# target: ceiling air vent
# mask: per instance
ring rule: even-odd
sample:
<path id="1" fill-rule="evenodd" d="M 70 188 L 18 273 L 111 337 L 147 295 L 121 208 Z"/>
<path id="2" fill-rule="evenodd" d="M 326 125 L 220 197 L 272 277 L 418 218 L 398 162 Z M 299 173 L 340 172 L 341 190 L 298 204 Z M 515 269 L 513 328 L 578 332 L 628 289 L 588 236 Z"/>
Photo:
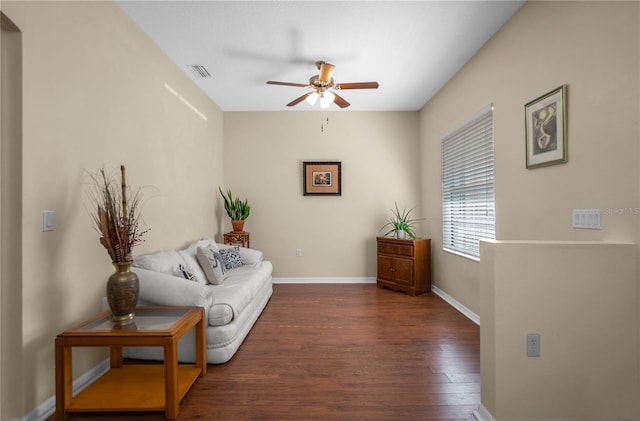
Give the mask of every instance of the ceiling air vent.
<path id="1" fill-rule="evenodd" d="M 212 77 L 208 70 L 203 66 L 201 65 L 188 65 L 188 66 L 197 78 L 210 78 Z"/>

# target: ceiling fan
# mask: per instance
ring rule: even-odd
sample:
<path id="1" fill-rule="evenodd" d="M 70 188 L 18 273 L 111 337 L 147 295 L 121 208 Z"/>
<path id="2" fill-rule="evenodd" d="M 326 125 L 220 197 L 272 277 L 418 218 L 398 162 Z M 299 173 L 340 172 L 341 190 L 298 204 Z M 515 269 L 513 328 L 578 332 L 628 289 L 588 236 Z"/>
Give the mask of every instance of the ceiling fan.
<path id="1" fill-rule="evenodd" d="M 378 82 L 365 82 L 345 83 L 335 84 L 332 76 L 336 65 L 327 63 L 323 61 L 316 61 L 316 66 L 320 73 L 311 77 L 308 84 L 273 81 L 266 81 L 267 84 L 309 88 L 313 90 L 306 93 L 287 104 L 289 107 L 294 106 L 306 99 L 313 106 L 319 97 L 321 108 L 327 108 L 332 101 L 341 108 L 346 108 L 351 104 L 334 91 L 349 89 L 377 89 L 379 86 Z M 333 88 L 333 91 L 328 90 Z"/>

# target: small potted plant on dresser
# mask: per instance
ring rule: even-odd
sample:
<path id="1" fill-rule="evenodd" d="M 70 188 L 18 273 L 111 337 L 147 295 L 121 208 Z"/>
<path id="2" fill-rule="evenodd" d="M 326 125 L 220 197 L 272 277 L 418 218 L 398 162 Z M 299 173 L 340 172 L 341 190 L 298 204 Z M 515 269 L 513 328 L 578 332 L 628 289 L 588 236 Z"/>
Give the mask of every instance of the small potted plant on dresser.
<path id="1" fill-rule="evenodd" d="M 377 286 L 407 293 L 413 296 L 431 291 L 430 239 L 418 238 L 415 232 L 415 224 L 422 219 L 411 219 L 410 215 L 414 208 L 407 210 L 400 211 L 396 203 L 391 215 L 380 231 L 390 227 L 383 237 L 377 237 Z M 394 232 L 395 237 L 388 237 Z"/>
<path id="2" fill-rule="evenodd" d="M 405 207 L 402 212 L 399 209 L 397 203 L 395 203 L 395 210 L 392 209 L 392 216 L 388 218 L 387 223 L 379 230 L 381 231 L 388 227 L 392 228 L 383 235 L 386 236 L 394 232 L 397 239 L 406 239 L 407 235 L 411 239 L 416 239 L 417 237 L 415 233 L 415 223 L 424 219 L 411 219 L 410 215 L 414 208 L 409 209 L 408 212 Z"/>

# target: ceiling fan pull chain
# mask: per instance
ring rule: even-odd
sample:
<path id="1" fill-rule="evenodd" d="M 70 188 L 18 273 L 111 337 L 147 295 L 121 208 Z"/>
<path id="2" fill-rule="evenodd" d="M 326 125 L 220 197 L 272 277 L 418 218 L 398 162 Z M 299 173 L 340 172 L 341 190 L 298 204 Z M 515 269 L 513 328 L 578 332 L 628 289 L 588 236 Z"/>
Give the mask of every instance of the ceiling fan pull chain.
<path id="1" fill-rule="evenodd" d="M 321 119 L 321 132 L 324 132 L 325 125 L 328 126 L 329 124 L 329 117 L 327 116 L 325 121 L 322 121 Z"/>

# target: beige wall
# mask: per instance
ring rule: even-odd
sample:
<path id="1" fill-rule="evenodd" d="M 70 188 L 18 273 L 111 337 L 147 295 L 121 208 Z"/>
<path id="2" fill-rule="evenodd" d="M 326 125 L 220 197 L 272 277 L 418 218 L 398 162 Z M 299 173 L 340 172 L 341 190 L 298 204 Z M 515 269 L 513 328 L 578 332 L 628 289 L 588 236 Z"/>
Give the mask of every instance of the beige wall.
<path id="1" fill-rule="evenodd" d="M 104 291 L 104 281 L 112 269 L 85 212 L 82 185 L 85 169 L 125 163 L 131 184 L 155 186 L 143 212 L 151 231 L 136 254 L 174 247 L 201 236 L 218 236 L 231 228 L 219 205 L 217 185 L 249 199 L 254 208 L 247 224 L 254 247 L 263 249 L 274 265 L 274 276 L 282 278 L 342 278 L 375 276 L 375 237 L 394 203 L 418 207 L 416 215 L 428 217 L 419 227 L 420 234 L 433 239 L 434 283 L 476 313 L 480 313 L 479 263 L 441 252 L 440 136 L 488 103 L 495 103 L 498 239 L 638 241 L 639 175 L 639 8 L 637 2 L 527 2 L 513 17 L 420 113 L 310 112 L 222 113 L 113 4 L 105 2 L 2 2 L 1 7 L 23 33 L 24 89 L 22 271 L 22 293 L 1 299 L 19 301 L 16 325 L 21 324 L 20 343 L 2 343 L 0 360 L 19 363 L 10 372 L 23 380 L 22 390 L 7 392 L 7 386 L 17 384 L 2 371 L 2 418 L 23 416 L 53 395 L 53 341 L 56 333 L 98 311 Z M 569 164 L 534 170 L 524 169 L 523 104 L 565 82 L 569 88 Z M 339 159 L 343 166 L 342 197 L 302 197 L 302 161 Z M 603 216 L 603 231 L 570 229 L 571 208 L 632 209 Z M 76 376 L 94 366 L 105 354 L 85 350 L 77 353 Z M 56 209 L 56 231 L 41 233 L 41 210 Z M 206 122 L 171 93 L 176 92 L 207 117 Z M 322 133 L 319 126 L 329 117 L 329 124 Z M 303 257 L 295 257 L 295 248 L 303 249 Z"/>
<path id="2" fill-rule="evenodd" d="M 434 236 L 434 275 L 437 285 L 477 313 L 478 307 L 477 263 L 441 251 L 441 213 L 440 136 L 486 105 L 494 103 L 496 173 L 497 239 L 558 240 L 600 240 L 637 241 L 639 196 L 638 147 L 639 84 L 638 71 L 639 49 L 638 2 L 526 2 L 513 17 L 420 112 L 424 190 L 423 203 L 428 219 L 428 229 Z M 568 164 L 530 170 L 525 169 L 524 120 L 524 104 L 563 84 L 568 84 Z M 603 210 L 603 230 L 578 230 L 570 228 L 572 208 L 599 208 Z M 623 214 L 607 214 L 606 209 L 622 210 Z"/>
<path id="3" fill-rule="evenodd" d="M 498 241 L 482 243 L 481 280 L 481 378 L 482 404 L 496 420 L 569 419 L 636 419 L 640 389 L 638 378 L 637 301 L 636 245 L 604 242 L 554 242 Z M 538 333 L 541 337 L 541 357 L 527 357 L 525 344 L 527 333 Z"/>
<path id="4" fill-rule="evenodd" d="M 240 197 L 247 197 L 252 205 L 252 213 L 244 228 L 251 233 L 251 245 L 262 250 L 274 265 L 274 278 L 352 278 L 376 276 L 375 239 L 396 201 L 400 206 L 417 207 L 420 201 L 419 154 L 417 112 L 283 112 L 224 113 L 225 189 L 229 188 Z M 303 161 L 342 161 L 342 196 L 303 196 L 302 183 Z M 295 257 L 296 248 L 302 249 L 303 257 Z M 226 229 L 230 229 L 229 217 L 224 216 Z M 419 225 L 418 232 L 425 235 L 424 226 Z M 421 215 L 419 207 L 413 212 L 416 217 Z"/>
<path id="5" fill-rule="evenodd" d="M 420 112 L 420 132 L 422 152 L 423 205 L 428 221 L 428 231 L 434 236 L 433 255 L 434 283 L 473 311 L 485 315 L 480 300 L 480 263 L 441 251 L 440 136 L 490 102 L 494 104 L 496 171 L 497 240 L 549 240 L 638 242 L 639 201 L 639 106 L 640 14 L 638 2 L 553 2 L 531 1 L 524 4 L 507 23 Z M 524 104 L 563 84 L 568 85 L 568 164 L 530 170 L 525 169 L 524 122 Z M 571 211 L 575 208 L 600 208 L 603 212 L 603 230 L 579 230 L 571 228 Z M 636 299 L 636 311 L 627 314 L 634 319 L 635 333 L 627 337 L 629 347 L 637 350 L 639 319 Z M 546 262 L 532 262 L 526 270 L 534 275 Z M 575 279 L 559 277 L 558 282 L 576 286 Z M 507 419 L 527 418 L 526 414 L 513 411 Z M 547 413 L 538 417 L 563 418 L 563 413 Z M 576 311 L 572 300 L 566 307 L 567 314 Z M 557 315 L 545 314 L 546 322 L 552 323 Z M 497 326 L 508 321 L 495 314 Z M 638 295 L 638 282 L 636 278 L 634 289 L 626 291 Z M 483 403 L 489 392 L 483 387 Z M 524 353 L 522 342 L 514 345 Z M 525 398 L 519 403 L 524 407 L 529 399 Z M 636 407 L 635 417 L 640 417 L 640 408 Z M 525 318 L 510 321 L 525 323 Z M 543 301 L 546 290 L 538 298 Z"/>
<path id="6" fill-rule="evenodd" d="M 21 29 L 23 48 L 23 157 L 22 294 L 2 299 L 21 303 L 9 328 L 21 329 L 18 342 L 2 343 L 1 360 L 14 364 L 9 378 L 3 369 L 2 418 L 23 416 L 54 395 L 54 339 L 56 334 L 100 310 L 106 279 L 113 270 L 107 254 L 101 247 L 88 215 L 82 182 L 86 181 L 85 170 L 93 171 L 104 164 L 111 167 L 126 164 L 129 185 L 153 185 L 145 193 L 144 220 L 151 229 L 144 244 L 135 250 L 136 254 L 179 246 L 198 237 L 216 235 L 221 221 L 216 219 L 216 187 L 222 180 L 222 113 L 112 2 L 22 2 L 2 1 L 2 11 Z M 74 353 L 74 374 L 78 376 L 97 364 L 106 354 L 93 350 L 83 349 Z M 56 210 L 55 231 L 42 233 L 41 211 L 47 209 Z M 178 94 L 205 116 L 206 121 L 179 99 Z M 16 280 L 2 278 L 3 293 L 7 284 Z M 16 388 L 19 379 L 23 380 L 23 388 Z"/>

